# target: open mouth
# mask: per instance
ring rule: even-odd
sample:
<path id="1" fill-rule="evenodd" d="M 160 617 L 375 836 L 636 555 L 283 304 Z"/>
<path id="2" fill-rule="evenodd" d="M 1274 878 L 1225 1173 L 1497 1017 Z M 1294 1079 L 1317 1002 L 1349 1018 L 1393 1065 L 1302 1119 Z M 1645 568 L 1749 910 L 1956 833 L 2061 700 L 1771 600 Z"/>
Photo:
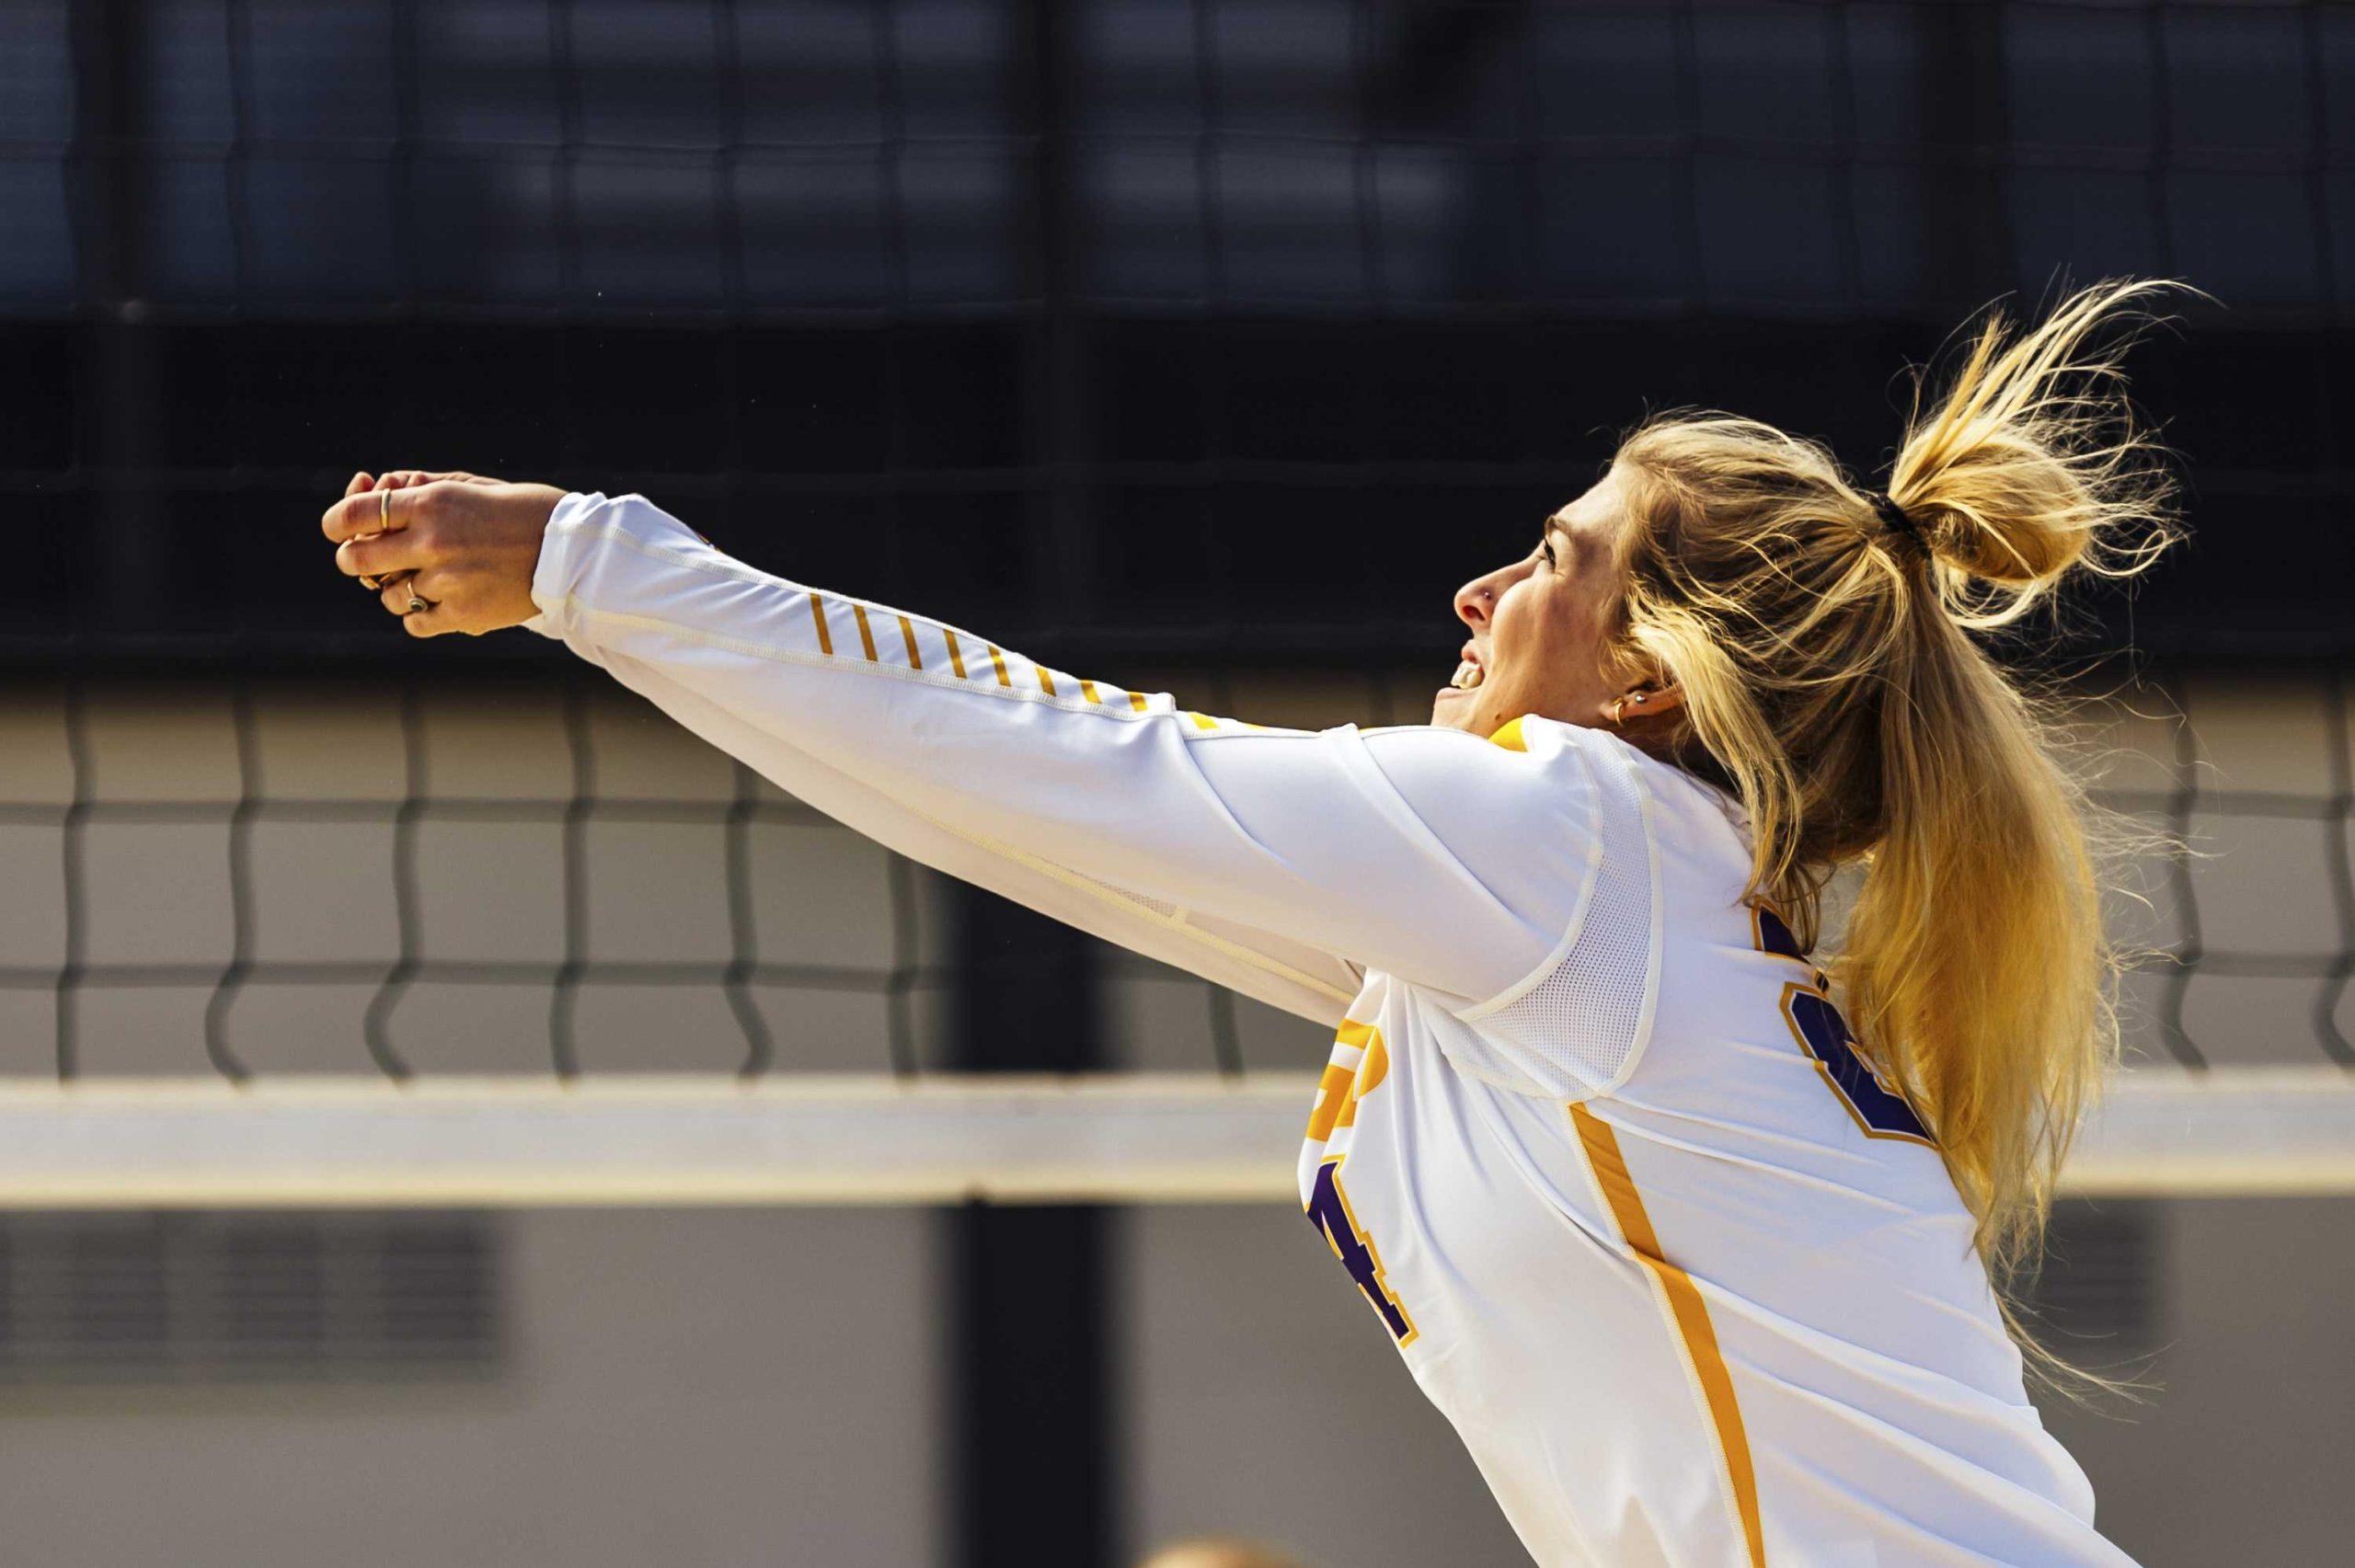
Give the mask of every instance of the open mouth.
<path id="1" fill-rule="evenodd" d="M 1459 691 L 1476 690 L 1484 681 L 1486 673 L 1476 647 L 1467 641 L 1461 653 L 1459 665 L 1449 682 L 1450 689 Z"/>

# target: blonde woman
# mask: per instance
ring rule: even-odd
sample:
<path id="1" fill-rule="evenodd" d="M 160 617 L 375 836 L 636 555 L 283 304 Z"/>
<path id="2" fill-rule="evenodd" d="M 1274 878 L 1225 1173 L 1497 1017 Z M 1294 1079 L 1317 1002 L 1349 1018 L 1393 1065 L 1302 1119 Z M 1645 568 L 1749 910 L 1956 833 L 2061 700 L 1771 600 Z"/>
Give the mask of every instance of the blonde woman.
<path id="1" fill-rule="evenodd" d="M 525 625 L 569 647 L 792 793 L 907 853 L 1338 1030 L 1299 1162 L 1304 1206 L 1429 1395 L 1453 1423 L 1532 1555 L 1545 1563 L 2112 1563 L 2085 1475 L 2039 1423 L 1994 1280 L 2034 1253 L 2057 1167 L 2109 1057 L 2108 967 L 2083 805 L 2040 738 L 2035 709 L 1975 642 L 2076 570 L 2131 571 L 2164 539 L 2165 485 L 2116 395 L 2117 354 L 2091 336 L 2154 286 L 2111 283 L 2075 296 L 2024 336 L 1987 320 L 1940 395 L 1913 413 L 1883 494 L 1863 487 L 1821 446 L 1742 418 L 1679 412 L 1645 420 L 1591 487 L 1533 527 L 1532 547 L 1455 596 L 1468 640 L 1427 727 L 1269 731 L 1038 665 L 974 634 L 754 571 L 649 503 L 446 475 L 361 475 L 323 521 L 342 571 L 370 579 L 415 635 Z M 1861 867 L 1861 891 L 1837 956 L 1814 952 L 1820 888 L 1844 866 Z"/>

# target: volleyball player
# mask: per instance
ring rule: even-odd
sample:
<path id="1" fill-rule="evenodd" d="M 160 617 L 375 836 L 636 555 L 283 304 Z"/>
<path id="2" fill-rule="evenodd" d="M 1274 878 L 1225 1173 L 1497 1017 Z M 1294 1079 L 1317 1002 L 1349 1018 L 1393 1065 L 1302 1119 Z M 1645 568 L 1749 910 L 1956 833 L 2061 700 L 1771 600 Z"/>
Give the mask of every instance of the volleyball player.
<path id="1" fill-rule="evenodd" d="M 2108 1563 L 2126 1560 L 2097 1533 L 2086 1478 L 2039 1421 L 1996 1284 L 2035 1251 L 2058 1167 L 2115 1046 L 2086 807 L 2042 739 L 2038 709 L 1975 636 L 2015 621 L 2072 573 L 2134 571 L 2166 538 L 2166 484 L 2117 392 L 2118 354 L 2094 335 L 2157 286 L 2119 282 L 2081 292 L 2025 333 L 1990 316 L 1930 406 L 1916 405 L 1883 491 L 1863 486 L 1821 446 L 1744 418 L 1683 411 L 1648 418 L 1622 441 L 1598 483 L 1533 526 L 1528 551 L 1456 594 L 1468 639 L 1426 727 L 1270 731 L 1044 667 L 963 629 L 754 571 L 647 501 L 416 473 L 361 476 L 323 521 L 342 571 L 370 578 L 415 635 L 525 625 L 569 647 L 802 799 L 918 859 L 1337 1028 L 1299 1162 L 1303 1204 L 1423 1389 L 1453 1422 L 1530 1552 L 1544 1563 Z M 1860 888 L 1836 954 L 1815 947 L 1825 880 L 1855 866 Z"/>

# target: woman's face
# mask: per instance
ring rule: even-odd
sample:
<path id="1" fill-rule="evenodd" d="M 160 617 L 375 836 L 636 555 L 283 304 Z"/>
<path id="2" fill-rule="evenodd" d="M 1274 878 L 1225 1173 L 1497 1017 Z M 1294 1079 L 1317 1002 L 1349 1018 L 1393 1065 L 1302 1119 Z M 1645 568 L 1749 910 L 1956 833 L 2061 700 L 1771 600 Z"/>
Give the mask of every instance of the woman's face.
<path id="1" fill-rule="evenodd" d="M 1455 594 L 1454 610 L 1471 631 L 1454 681 L 1436 693 L 1431 723 L 1487 736 L 1525 714 L 1591 727 L 1611 723 L 1610 704 L 1626 687 L 1606 670 L 1604 656 L 1619 589 L 1618 544 L 1626 524 L 1615 470 L 1545 521 L 1542 536 L 1526 555 L 1467 584 Z"/>

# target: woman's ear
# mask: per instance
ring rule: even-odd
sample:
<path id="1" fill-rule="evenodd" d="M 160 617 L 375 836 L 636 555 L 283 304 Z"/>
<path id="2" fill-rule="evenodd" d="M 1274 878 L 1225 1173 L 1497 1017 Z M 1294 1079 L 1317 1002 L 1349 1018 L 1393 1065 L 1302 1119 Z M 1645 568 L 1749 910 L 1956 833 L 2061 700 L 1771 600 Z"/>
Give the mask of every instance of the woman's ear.
<path id="1" fill-rule="evenodd" d="M 1602 715 L 1610 727 L 1633 730 L 1646 721 L 1674 713 L 1683 708 L 1684 697 L 1681 687 L 1672 683 L 1653 687 L 1634 687 L 1603 705 Z"/>

